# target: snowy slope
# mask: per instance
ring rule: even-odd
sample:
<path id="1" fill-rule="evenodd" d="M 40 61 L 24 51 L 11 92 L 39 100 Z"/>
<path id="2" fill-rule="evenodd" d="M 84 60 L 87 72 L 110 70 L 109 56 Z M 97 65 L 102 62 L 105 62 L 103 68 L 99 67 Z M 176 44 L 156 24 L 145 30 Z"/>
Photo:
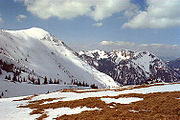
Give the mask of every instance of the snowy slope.
<path id="1" fill-rule="evenodd" d="M 92 51 L 83 51 L 79 52 L 79 56 L 93 66 L 98 70 L 107 74 L 113 78 L 113 79 L 121 84 L 125 85 L 134 84 L 142 84 L 148 79 L 152 79 L 154 78 L 159 79 L 166 82 L 171 82 L 176 81 L 179 79 L 179 75 L 175 73 L 172 69 L 167 66 L 166 65 L 163 61 L 153 54 L 149 52 L 145 51 L 141 51 L 123 50 L 114 50 L 109 52 L 98 50 L 94 50 Z"/>
<path id="2" fill-rule="evenodd" d="M 20 120 L 18 119 L 25 120 L 32 120 L 37 118 L 41 116 L 41 114 L 38 114 L 30 115 L 30 113 L 34 109 L 26 108 L 18 108 L 18 106 L 25 105 L 29 104 L 27 103 L 29 102 L 37 100 L 41 100 L 51 98 L 63 98 L 47 102 L 42 103 L 42 104 L 55 103 L 59 101 L 63 102 L 64 101 L 69 101 L 78 100 L 91 97 L 91 98 L 95 97 L 99 97 L 108 96 L 108 98 L 102 98 L 98 100 L 105 101 L 107 104 L 112 102 L 116 103 L 127 104 L 129 104 L 132 102 L 141 101 L 143 101 L 143 98 L 130 97 L 118 98 L 119 99 L 110 98 L 110 96 L 117 96 L 123 94 L 132 94 L 130 93 L 144 94 L 162 92 L 167 92 L 180 91 L 180 84 L 174 84 L 170 85 L 168 84 L 166 85 L 158 86 L 154 86 L 142 88 L 139 88 L 128 90 L 119 91 L 109 90 L 94 92 L 77 93 L 73 92 L 60 92 L 60 91 L 47 94 L 43 94 L 36 96 L 29 100 L 13 101 L 16 100 L 22 99 L 28 96 L 20 97 L 8 98 L 4 98 L 0 99 L 0 120 Z M 80 106 L 75 108 L 65 107 L 61 107 L 53 109 L 45 109 L 44 114 L 45 112 L 48 116 L 44 119 L 47 120 L 51 120 L 59 116 L 65 115 L 77 114 L 83 111 L 98 110 L 102 111 L 101 110 L 101 109 L 95 107 L 93 108 L 87 108 L 86 106 L 80 107 Z"/>
<path id="3" fill-rule="evenodd" d="M 180 58 L 167 62 L 167 65 L 170 67 L 180 75 Z"/>
<path id="4" fill-rule="evenodd" d="M 27 74 L 35 78 L 35 79 L 40 78 L 42 85 L 45 75 L 49 81 L 50 77 L 52 80 L 56 79 L 60 80 L 60 84 L 68 85 L 72 84 L 72 81 L 75 81 L 87 83 L 89 85 L 94 84 L 100 88 L 112 87 L 116 87 L 117 85 L 112 78 L 105 74 L 98 71 L 86 63 L 76 56 L 75 52 L 68 47 L 61 41 L 55 38 L 54 36 L 40 28 L 32 28 L 24 30 L 14 30 L 16 31 L 9 30 L 0 30 L 0 58 L 4 63 L 4 61 L 15 66 L 13 69 L 20 70 L 18 69 L 24 70 L 20 76 L 25 76 L 27 79 Z M 0 75 L 2 81 L 5 75 L 13 74 L 11 72 L 5 73 L 7 72 L 3 71 L 4 74 Z"/>

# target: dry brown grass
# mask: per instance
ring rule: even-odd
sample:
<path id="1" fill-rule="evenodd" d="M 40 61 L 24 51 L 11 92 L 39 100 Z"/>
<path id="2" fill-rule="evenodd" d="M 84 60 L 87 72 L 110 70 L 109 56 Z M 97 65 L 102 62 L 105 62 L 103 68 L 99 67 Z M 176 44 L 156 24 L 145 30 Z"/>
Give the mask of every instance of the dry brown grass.
<path id="1" fill-rule="evenodd" d="M 142 94 L 127 94 L 111 97 L 110 98 L 131 97 L 135 97 L 144 98 L 144 100 L 142 101 L 137 102 L 129 104 L 121 104 L 113 103 L 107 104 L 99 99 L 102 97 L 94 97 L 77 100 L 69 101 L 61 101 L 53 103 L 43 104 L 38 104 L 43 102 L 41 101 L 47 101 L 47 99 L 44 99 L 39 102 L 40 100 L 30 102 L 29 104 L 24 106 L 19 106 L 22 107 L 34 109 L 36 109 L 31 112 L 31 114 L 42 114 L 44 119 L 47 115 L 45 117 L 45 109 L 49 109 L 50 108 L 54 109 L 64 107 L 76 108 L 77 107 L 83 107 L 85 106 L 89 108 L 93 108 L 95 107 L 100 108 L 103 110 L 85 111 L 78 114 L 70 115 L 64 115 L 56 118 L 56 120 L 74 120 L 78 119 L 87 120 L 111 120 L 136 119 L 143 119 L 150 120 L 154 119 L 175 120 L 179 120 L 180 118 L 180 100 L 175 98 L 180 98 L 180 92 L 168 92 L 164 93 L 160 93 Z M 139 112 L 132 112 L 129 110 L 135 110 Z M 110 108 L 109 106 L 114 106 L 114 108 Z M 108 97 L 110 96 L 105 96 Z"/>
<path id="2" fill-rule="evenodd" d="M 93 111 L 85 111 L 81 113 L 72 115 L 64 115 L 60 117 L 57 117 L 56 120 L 74 120 L 78 119 L 85 120 L 123 120 L 127 119 L 132 120 L 139 120 L 143 119 L 148 120 L 154 120 L 158 119 L 165 120 L 180 120 L 180 100 L 176 99 L 176 98 L 180 97 L 180 92 L 168 92 L 166 93 L 161 93 L 141 94 L 133 94 L 121 95 L 113 97 L 111 98 L 128 97 L 135 97 L 144 98 L 144 100 L 142 101 L 136 102 L 129 104 L 120 104 L 112 103 L 107 105 L 103 102 L 101 101 L 94 103 L 94 106 L 98 107 L 103 109 L 101 111 L 97 110 Z M 132 112 L 129 110 L 135 110 L 139 112 Z M 107 106 L 114 106 L 114 108 L 111 108 Z M 88 105 L 88 100 L 87 103 Z"/>
<path id="3" fill-rule="evenodd" d="M 38 118 L 35 119 L 38 120 L 43 120 L 43 119 L 48 117 L 48 115 L 47 114 L 43 114 Z"/>
<path id="4" fill-rule="evenodd" d="M 125 119 L 132 120 L 153 120 L 157 119 L 166 120 L 180 120 L 180 100 L 175 98 L 180 98 L 180 92 L 166 92 L 165 93 L 161 93 L 139 94 L 124 94 L 116 96 L 105 96 L 102 98 L 117 98 L 115 99 L 122 97 L 133 97 L 144 98 L 144 100 L 136 102 L 129 104 L 123 104 L 113 103 L 107 104 L 99 99 L 103 97 L 91 97 L 77 100 L 67 101 L 60 101 L 52 103 L 42 104 L 43 103 L 47 101 L 52 101 L 58 99 L 63 99 L 61 98 L 50 98 L 32 101 L 30 101 L 27 105 L 19 106 L 21 108 L 29 108 L 34 110 L 29 114 L 43 114 L 38 118 L 36 119 L 41 120 L 44 118 L 48 117 L 47 113 L 44 111 L 47 109 L 54 109 L 64 107 L 74 108 L 79 107 L 95 108 L 96 107 L 102 110 L 84 111 L 78 114 L 70 115 L 65 115 L 55 118 L 57 120 L 127 120 Z M 141 88 L 145 87 L 156 86 L 157 85 L 142 85 L 140 86 L 132 87 L 121 89 L 115 89 L 115 91 L 127 90 L 128 89 Z M 69 90 L 64 90 L 64 92 L 79 92 L 77 93 L 91 92 L 91 91 L 78 91 L 71 89 Z M 103 90 L 93 90 L 92 92 L 103 91 L 109 90 L 110 89 L 107 89 Z M 139 112 L 133 112 L 130 110 L 134 110 Z M 110 106 L 114 106 L 111 109 Z M 159 85 L 164 85 L 162 84 L 156 84 Z"/>
<path id="5" fill-rule="evenodd" d="M 28 103 L 37 104 L 41 104 L 45 102 L 48 102 L 59 99 L 62 99 L 62 97 L 60 98 L 50 98 L 38 100 L 31 101 Z"/>

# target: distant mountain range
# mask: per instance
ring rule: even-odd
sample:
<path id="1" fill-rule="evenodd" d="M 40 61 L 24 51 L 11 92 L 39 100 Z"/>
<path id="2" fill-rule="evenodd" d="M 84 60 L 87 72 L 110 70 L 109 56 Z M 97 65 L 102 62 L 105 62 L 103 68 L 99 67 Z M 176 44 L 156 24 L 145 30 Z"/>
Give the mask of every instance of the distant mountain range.
<path id="1" fill-rule="evenodd" d="M 151 79 L 157 79 L 161 80 L 165 82 L 169 82 L 178 81 L 180 75 L 174 71 L 171 67 L 167 66 L 163 61 L 153 54 L 146 51 L 141 51 L 123 50 L 116 50 L 108 52 L 104 51 L 96 50 L 92 50 L 94 51 L 83 51 L 79 52 L 79 56 L 89 64 L 93 66 L 98 70 L 107 74 L 112 77 L 115 81 L 123 85 L 142 84 L 144 84 L 146 80 Z"/>
<path id="2" fill-rule="evenodd" d="M 170 67 L 179 74 L 180 74 L 180 58 L 179 58 L 175 60 L 173 60 L 167 63 L 169 67 Z"/>

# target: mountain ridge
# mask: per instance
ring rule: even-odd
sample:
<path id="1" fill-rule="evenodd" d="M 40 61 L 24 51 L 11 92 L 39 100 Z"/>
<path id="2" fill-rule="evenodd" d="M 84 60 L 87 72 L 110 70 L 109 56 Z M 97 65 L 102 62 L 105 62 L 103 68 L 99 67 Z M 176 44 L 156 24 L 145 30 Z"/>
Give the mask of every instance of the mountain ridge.
<path id="1" fill-rule="evenodd" d="M 14 30 L 16 31 L 8 30 L 0 30 L 0 59 L 2 60 L 2 64 L 0 66 L 2 73 L 0 76 L 2 81 L 20 83 L 24 83 L 22 79 L 27 79 L 25 83 L 34 84 L 39 83 L 43 85 L 45 80 L 43 79 L 48 78 L 48 83 L 59 80 L 59 84 L 66 86 L 72 85 L 76 86 L 76 85 L 93 87 L 104 88 L 114 87 L 118 87 L 117 83 L 109 76 L 97 70 L 93 67 L 89 65 L 78 57 L 75 51 L 73 51 L 63 42 L 59 40 L 49 33 L 40 28 L 32 28 L 24 30 Z M 10 67 L 8 71 L 5 71 L 4 66 Z M 11 76 L 11 81 L 6 77 Z M 5 86 L 0 86 L 2 88 Z"/>
<path id="2" fill-rule="evenodd" d="M 129 50 L 123 49 L 125 50 L 116 50 L 108 51 L 108 52 L 100 50 L 88 51 L 81 51 L 79 52 L 79 56 L 93 66 L 98 70 L 107 74 L 110 76 L 116 81 L 123 85 L 136 84 L 144 84 L 146 80 L 151 79 L 157 79 L 161 80 L 165 82 L 169 82 L 178 81 L 179 79 L 179 75 L 177 74 L 170 68 L 161 60 L 153 54 L 149 52 L 145 51 L 135 51 Z"/>

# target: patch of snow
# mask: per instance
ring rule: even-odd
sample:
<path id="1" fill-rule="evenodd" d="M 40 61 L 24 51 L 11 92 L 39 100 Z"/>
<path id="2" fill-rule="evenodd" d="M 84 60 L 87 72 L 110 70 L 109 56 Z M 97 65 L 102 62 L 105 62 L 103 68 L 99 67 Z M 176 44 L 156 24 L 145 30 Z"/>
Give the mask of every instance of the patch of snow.
<path id="1" fill-rule="evenodd" d="M 5 95 L 1 97 L 7 98 L 5 97 L 11 97 L 24 96 L 28 95 L 41 94 L 49 92 L 52 92 L 57 90 L 70 88 L 70 87 L 63 85 L 56 84 L 46 85 L 36 85 L 24 83 L 17 83 L 19 82 L 15 83 L 6 81 L 0 81 L 0 92 L 3 92 L 4 94 Z M 6 91 L 7 89 L 7 93 Z"/>
<path id="2" fill-rule="evenodd" d="M 8 99 L 0 99 L 0 120 L 34 120 L 34 119 L 39 117 L 41 115 L 37 114 L 33 115 L 29 115 L 29 114 L 32 110 L 33 109 L 25 108 L 17 108 L 17 105 L 19 105 L 19 103 L 14 101 L 10 101 L 12 100 L 10 99 L 6 98 Z M 26 102 L 22 101 L 21 100 L 21 104 L 23 104 Z"/>
<path id="3" fill-rule="evenodd" d="M 31 27 L 33 28 L 22 30 L 6 30 L 6 32 L 10 33 L 16 36 L 19 36 L 25 38 L 31 37 L 30 38 L 40 39 L 49 34 L 49 33 L 44 30 L 40 28 L 35 27 Z"/>
<path id="4" fill-rule="evenodd" d="M 54 118 L 59 117 L 63 115 L 69 115 L 76 114 L 80 113 L 84 111 L 97 110 L 99 110 L 99 108 L 95 107 L 97 108 L 90 108 L 84 107 L 80 108 L 82 107 L 77 107 L 72 109 L 68 107 L 64 107 L 62 108 L 52 109 L 48 109 L 46 110 L 47 114 L 48 115 L 50 116 L 44 119 L 45 120 L 52 120 Z"/>
<path id="5" fill-rule="evenodd" d="M 129 110 L 130 112 L 134 112 L 135 113 L 140 111 L 134 110 Z"/>
<path id="6" fill-rule="evenodd" d="M 114 106 L 109 106 L 110 108 L 114 108 Z"/>
<path id="7" fill-rule="evenodd" d="M 111 98 L 101 98 L 101 100 L 105 102 L 107 104 L 114 102 L 115 103 L 126 104 L 130 104 L 130 103 L 143 100 L 143 98 L 132 97 L 129 97 L 125 98 L 117 98 L 119 99 Z"/>
<path id="8" fill-rule="evenodd" d="M 97 56 L 96 56 L 98 60 L 101 59 L 108 58 L 108 55 L 104 52 L 106 51 L 98 50 L 93 50 L 91 51 L 87 51 L 83 52 L 85 51 L 81 51 L 80 50 L 79 55 L 85 54 L 90 57 L 94 58 L 95 57 L 94 54 L 96 53 L 99 55 Z"/>

